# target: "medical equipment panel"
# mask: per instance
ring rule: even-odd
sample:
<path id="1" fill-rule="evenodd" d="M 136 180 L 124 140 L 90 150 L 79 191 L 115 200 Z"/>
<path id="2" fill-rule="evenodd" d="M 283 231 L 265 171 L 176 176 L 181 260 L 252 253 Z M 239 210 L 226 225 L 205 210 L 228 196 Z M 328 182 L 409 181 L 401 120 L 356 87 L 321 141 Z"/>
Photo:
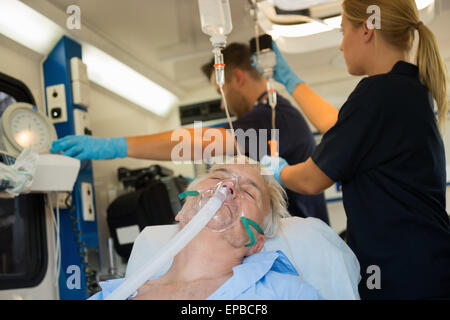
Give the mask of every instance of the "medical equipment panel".
<path id="1" fill-rule="evenodd" d="M 65 91 L 65 84 L 59 84 L 55 85 L 46 87 L 47 107 L 50 117 L 53 123 L 63 123 L 68 121 L 67 109 Z"/>
<path id="2" fill-rule="evenodd" d="M 95 283 L 98 272 L 98 252 L 99 248 L 95 201 L 95 188 L 88 188 L 90 196 L 83 196 L 83 191 L 87 195 L 86 183 L 93 186 L 92 161 L 82 161 L 80 165 L 81 169 L 72 192 L 66 197 L 67 209 L 60 209 L 60 224 L 61 258 L 59 280 L 59 295 L 61 300 L 84 300 L 101 288 Z M 72 57 L 82 60 L 81 45 L 68 37 L 64 36 L 56 45 L 43 63 L 45 88 L 63 84 L 67 113 L 67 121 L 54 123 L 58 138 L 75 134 L 75 110 L 88 111 L 81 105 L 79 101 L 75 101 L 73 91 L 73 80 L 85 79 L 86 73 L 82 64 Z M 80 286 L 73 286 L 71 281 L 76 275 L 76 270 L 80 270 Z M 47 104 L 47 114 L 51 114 L 51 110 Z M 87 216 L 83 214 L 83 208 L 87 208 Z M 89 209 L 94 211 L 89 213 Z"/>
<path id="3" fill-rule="evenodd" d="M 87 107 L 89 106 L 89 83 L 87 69 L 87 65 L 82 62 L 82 60 L 77 57 L 73 57 L 70 61 L 71 65 L 72 81 L 73 103 L 80 106 Z"/>

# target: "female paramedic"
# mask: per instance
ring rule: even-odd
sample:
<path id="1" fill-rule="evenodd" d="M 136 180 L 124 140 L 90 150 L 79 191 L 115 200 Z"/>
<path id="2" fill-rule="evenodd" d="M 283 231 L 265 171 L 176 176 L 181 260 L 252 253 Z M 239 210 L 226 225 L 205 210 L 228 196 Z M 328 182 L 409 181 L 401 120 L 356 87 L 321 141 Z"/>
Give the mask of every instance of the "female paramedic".
<path id="1" fill-rule="evenodd" d="M 446 185 L 446 167 L 444 147 L 434 112 L 433 97 L 436 101 L 439 124 L 443 126 L 447 115 L 445 66 L 438 50 L 436 39 L 430 29 L 422 23 L 414 0 L 343 0 L 343 39 L 340 49 L 344 54 L 349 73 L 353 75 L 368 75 L 358 85 L 339 112 L 310 89 L 290 68 L 277 49 L 276 79 L 285 85 L 313 124 L 325 134 L 321 143 L 306 162 L 290 166 L 281 158 L 265 157 L 262 162 L 271 169 L 278 181 L 293 191 L 305 194 L 315 194 L 323 191 L 335 182 L 342 182 L 344 205 L 347 217 L 347 241 L 359 259 L 362 279 L 359 286 L 361 299 L 433 299 L 450 298 L 450 222 L 445 209 Z M 381 29 L 376 29 L 374 24 L 365 23 L 371 17 L 367 7 L 377 5 L 381 11 Z M 408 62 L 416 30 L 419 38 L 416 66 Z"/>

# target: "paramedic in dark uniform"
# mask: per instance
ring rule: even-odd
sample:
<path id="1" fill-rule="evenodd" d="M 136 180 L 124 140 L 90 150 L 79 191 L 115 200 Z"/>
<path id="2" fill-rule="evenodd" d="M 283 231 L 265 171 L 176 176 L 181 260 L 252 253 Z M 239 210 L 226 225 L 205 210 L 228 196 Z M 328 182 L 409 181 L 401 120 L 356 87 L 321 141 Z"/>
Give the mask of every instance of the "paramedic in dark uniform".
<path id="1" fill-rule="evenodd" d="M 234 122 L 234 129 L 255 129 L 258 134 L 260 129 L 266 129 L 270 140 L 270 131 L 272 127 L 272 113 L 271 108 L 266 101 L 266 81 L 252 65 L 249 45 L 235 43 L 228 46 L 222 51 L 226 68 L 224 91 L 230 110 L 238 119 Z M 171 160 L 172 151 L 178 143 L 171 139 L 173 131 L 163 133 L 134 137 L 103 138 L 86 136 L 67 136 L 53 143 L 52 152 L 61 152 L 65 155 L 82 160 L 87 159 L 100 160 L 128 157 L 167 161 Z M 316 146 L 313 136 L 309 127 L 299 110 L 293 107 L 288 100 L 278 95 L 278 103 L 276 107 L 276 127 L 279 131 L 279 154 L 292 164 L 304 161 L 311 155 Z M 287 190 L 288 196 L 289 212 L 293 215 L 303 217 L 312 217 L 319 218 L 329 225 L 329 221 L 324 194 L 306 196 Z M 214 77 L 213 63 L 209 63 L 202 68 L 208 78 Z M 190 132 L 193 142 L 195 138 L 194 129 L 184 129 Z M 226 140 L 227 133 L 226 128 L 219 128 Z M 203 139 L 202 144 L 203 151 L 210 142 Z M 262 155 L 269 154 L 267 149 Z M 208 129 L 203 127 L 203 131 Z M 195 155 L 195 151 L 190 154 Z"/>
<path id="2" fill-rule="evenodd" d="M 251 55 L 249 46 L 239 43 L 232 43 L 223 50 L 226 74 L 225 79 L 224 92 L 230 111 L 238 118 L 232 123 L 234 131 L 241 129 L 245 132 L 254 128 L 258 134 L 261 128 L 267 130 L 269 140 L 271 139 L 272 119 L 272 110 L 267 100 L 266 81 L 252 65 Z M 275 126 L 279 131 L 279 155 L 292 164 L 305 161 L 314 151 L 316 144 L 309 126 L 299 111 L 285 98 L 277 94 Z M 299 194 L 287 189 L 289 211 L 291 215 L 303 217 L 313 217 L 318 218 L 329 224 L 329 221 L 324 194 L 309 196 Z M 211 84 L 217 87 L 214 68 L 214 58 L 209 63 L 204 65 L 202 69 L 204 74 L 210 79 Z M 266 150 L 258 151 L 256 160 L 260 161 L 259 155 L 270 154 L 269 144 L 265 143 Z M 245 144 L 245 155 L 252 157 L 248 140 Z M 261 145 L 258 138 L 257 147 Z M 229 124 L 224 128 L 229 129 Z"/>
<path id="3" fill-rule="evenodd" d="M 436 101 L 438 118 L 441 124 L 446 120 L 447 112 L 445 68 L 432 32 L 420 20 L 415 3 L 411 0 L 344 0 L 343 5 L 343 41 L 341 45 L 350 75 L 369 75 L 361 81 L 338 113 L 295 75 L 277 49 L 277 72 L 283 74 L 284 84 L 293 87 L 292 94 L 308 116 L 325 134 L 321 143 L 307 161 L 290 167 L 280 158 L 269 157 L 262 159 L 263 164 L 270 166 L 276 178 L 288 188 L 303 194 L 314 194 L 322 191 L 337 181 L 342 182 L 344 205 L 347 217 L 347 240 L 360 262 L 362 279 L 359 287 L 362 299 L 450 299 L 450 225 L 446 207 L 446 167 L 444 147 L 434 111 L 433 96 Z M 383 13 L 381 29 L 370 28 L 366 8 L 371 5 L 378 5 Z M 417 66 L 407 62 L 416 31 L 419 37 Z"/>

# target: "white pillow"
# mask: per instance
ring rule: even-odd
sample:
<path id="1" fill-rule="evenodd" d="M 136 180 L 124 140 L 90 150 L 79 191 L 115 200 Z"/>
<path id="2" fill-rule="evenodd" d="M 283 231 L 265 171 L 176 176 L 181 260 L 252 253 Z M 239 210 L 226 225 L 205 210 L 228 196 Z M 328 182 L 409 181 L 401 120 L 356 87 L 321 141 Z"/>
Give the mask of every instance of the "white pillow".
<path id="1" fill-rule="evenodd" d="M 333 300 L 354 299 L 359 299 L 358 286 L 360 279 L 360 268 L 357 258 L 344 241 L 327 225 L 319 219 L 311 218 L 290 217 L 282 220 L 278 234 L 275 238 L 267 239 L 263 250 L 281 250 L 286 254 L 304 280 L 317 289 L 324 298 Z M 178 225 L 147 226 L 135 240 L 126 271 L 126 277 L 135 272 L 178 232 Z M 158 276 L 164 274 L 170 268 L 171 262 L 156 275 Z"/>
<path id="2" fill-rule="evenodd" d="M 359 299 L 358 286 L 360 280 L 361 280 L 359 263 L 354 253 L 335 231 L 322 221 L 315 218 L 309 218 L 291 217 L 282 220 L 281 226 L 277 236 L 275 238 L 267 240 L 263 250 L 279 250 L 283 251 L 294 265 L 302 278 L 307 282 L 317 289 L 324 298 L 332 300 Z"/>

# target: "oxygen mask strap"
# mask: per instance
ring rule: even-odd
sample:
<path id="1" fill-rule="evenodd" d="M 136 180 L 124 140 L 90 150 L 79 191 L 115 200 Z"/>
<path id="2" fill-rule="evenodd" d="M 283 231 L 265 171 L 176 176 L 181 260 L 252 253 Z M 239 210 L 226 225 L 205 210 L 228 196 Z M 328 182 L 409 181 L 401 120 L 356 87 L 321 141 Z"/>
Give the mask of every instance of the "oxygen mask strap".
<path id="1" fill-rule="evenodd" d="M 199 192 L 197 191 L 186 191 L 184 192 L 179 194 L 178 196 L 180 200 L 182 200 L 187 197 L 190 196 L 198 196 L 199 194 Z"/>
<path id="2" fill-rule="evenodd" d="M 241 217 L 241 222 L 242 222 L 250 238 L 250 243 L 245 245 L 245 247 L 249 247 L 255 244 L 255 237 L 252 230 L 251 230 L 250 226 L 254 227 L 256 230 L 258 232 L 263 235 L 264 235 L 264 231 L 262 229 L 257 223 L 250 219 L 244 216 Z"/>

